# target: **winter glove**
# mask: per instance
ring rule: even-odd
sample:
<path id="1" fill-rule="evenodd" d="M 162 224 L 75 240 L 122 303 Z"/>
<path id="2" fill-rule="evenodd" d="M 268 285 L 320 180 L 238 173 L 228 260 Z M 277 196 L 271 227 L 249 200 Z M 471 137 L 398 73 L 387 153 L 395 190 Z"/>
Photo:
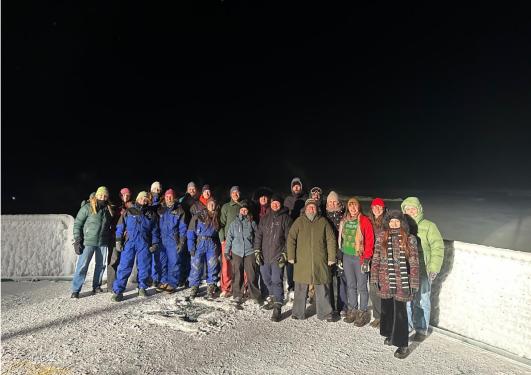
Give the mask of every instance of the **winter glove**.
<path id="1" fill-rule="evenodd" d="M 256 264 L 259 266 L 263 265 L 264 263 L 262 252 L 260 249 L 256 249 L 254 252 L 255 256 Z"/>
<path id="2" fill-rule="evenodd" d="M 152 253 L 156 252 L 157 251 L 159 247 L 158 244 L 153 244 L 149 247 L 149 251 Z"/>
<path id="3" fill-rule="evenodd" d="M 362 273 L 366 273 L 370 272 L 370 267 L 369 260 L 365 258 L 361 266 L 361 271 Z"/>
<path id="4" fill-rule="evenodd" d="M 282 252 L 277 260 L 278 266 L 280 268 L 284 267 L 287 261 L 287 254 L 284 252 Z"/>
<path id="5" fill-rule="evenodd" d="M 437 277 L 438 273 L 436 272 L 429 272 L 429 276 L 430 282 L 433 282 L 436 277 Z"/>
<path id="6" fill-rule="evenodd" d="M 229 253 L 224 253 L 224 256 L 226 260 L 230 262 L 232 259 L 232 255 Z"/>
<path id="7" fill-rule="evenodd" d="M 185 243 L 185 239 L 184 237 L 180 237 L 177 244 L 177 252 L 180 253 L 184 249 Z"/>
<path id="8" fill-rule="evenodd" d="M 119 253 L 120 252 L 123 250 L 122 242 L 120 241 L 116 241 L 116 249 Z"/>
<path id="9" fill-rule="evenodd" d="M 74 250 L 77 255 L 81 255 L 84 249 L 84 247 L 81 239 L 76 239 L 73 244 Z"/>

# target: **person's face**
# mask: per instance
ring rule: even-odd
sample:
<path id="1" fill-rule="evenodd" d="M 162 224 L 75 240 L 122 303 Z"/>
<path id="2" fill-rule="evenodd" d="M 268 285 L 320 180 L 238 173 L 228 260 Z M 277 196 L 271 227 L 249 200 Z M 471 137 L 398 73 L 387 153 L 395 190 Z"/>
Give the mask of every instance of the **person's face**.
<path id="1" fill-rule="evenodd" d="M 383 214 L 384 208 L 382 206 L 378 205 L 373 205 L 371 208 L 373 215 L 377 218 Z"/>
<path id="2" fill-rule="evenodd" d="M 311 215 L 312 215 L 316 214 L 317 210 L 316 206 L 314 204 L 311 204 L 307 205 L 305 210 L 306 214 Z"/>
<path id="3" fill-rule="evenodd" d="M 211 196 L 211 194 L 210 190 L 205 190 L 202 192 L 202 196 L 206 199 L 208 200 Z"/>
<path id="4" fill-rule="evenodd" d="M 231 199 L 236 202 L 239 200 L 240 196 L 240 192 L 238 191 L 232 191 L 231 194 Z"/>
<path id="5" fill-rule="evenodd" d="M 399 219 L 394 218 L 392 219 L 391 219 L 389 223 L 389 227 L 392 229 L 399 229 L 401 225 L 401 223 Z"/>
<path id="6" fill-rule="evenodd" d="M 414 218 L 417 217 L 418 213 L 418 209 L 416 207 L 412 206 L 406 206 L 405 209 L 405 213 Z"/>
<path id="7" fill-rule="evenodd" d="M 318 192 L 312 192 L 311 194 L 311 198 L 315 200 L 320 200 L 321 194 Z"/>
<path id="8" fill-rule="evenodd" d="M 294 184 L 292 187 L 292 191 L 296 194 L 300 193 L 301 191 L 301 185 L 299 184 Z"/>
<path id="9" fill-rule="evenodd" d="M 327 202 L 327 208 L 330 210 L 338 210 L 340 207 L 340 202 L 338 200 L 332 199 Z"/>
<path id="10" fill-rule="evenodd" d="M 240 207 L 240 215 L 245 216 L 249 215 L 248 214 L 248 209 L 246 207 L 242 207 L 241 209 Z"/>
<path id="11" fill-rule="evenodd" d="M 165 202 L 167 206 L 172 206 L 174 202 L 174 198 L 173 194 L 169 194 L 165 195 Z"/>
<path id="12" fill-rule="evenodd" d="M 195 196 L 197 192 L 197 190 L 195 186 L 191 186 L 187 188 L 187 192 L 190 196 L 195 197 Z"/>
<path id="13" fill-rule="evenodd" d="M 125 193 L 123 194 L 122 195 L 122 201 L 124 202 L 128 202 L 130 200 L 131 196 L 131 194 L 129 193 Z"/>
<path id="14" fill-rule="evenodd" d="M 149 204 L 149 198 L 147 197 L 142 197 L 137 200 L 137 203 L 141 205 L 145 205 Z"/>
<path id="15" fill-rule="evenodd" d="M 152 193 L 159 194 L 161 193 L 161 187 L 155 187 L 152 189 Z"/>
<path id="16" fill-rule="evenodd" d="M 281 207 L 281 205 L 279 201 L 272 201 L 271 204 L 271 209 L 275 212 L 277 212 Z"/>
<path id="17" fill-rule="evenodd" d="M 259 201 L 260 205 L 264 206 L 268 204 L 268 197 L 266 196 L 261 196 L 259 199 Z"/>
<path id="18" fill-rule="evenodd" d="M 212 212 L 216 209 L 216 205 L 215 202 L 211 201 L 207 203 L 207 207 L 208 211 Z"/>
<path id="19" fill-rule="evenodd" d="M 348 209 L 351 216 L 355 216 L 358 215 L 359 211 L 359 204 L 356 202 L 349 202 L 348 205 Z"/>
<path id="20" fill-rule="evenodd" d="M 104 193 L 99 193 L 95 195 L 96 199 L 99 200 L 106 201 L 108 199 L 108 195 Z"/>

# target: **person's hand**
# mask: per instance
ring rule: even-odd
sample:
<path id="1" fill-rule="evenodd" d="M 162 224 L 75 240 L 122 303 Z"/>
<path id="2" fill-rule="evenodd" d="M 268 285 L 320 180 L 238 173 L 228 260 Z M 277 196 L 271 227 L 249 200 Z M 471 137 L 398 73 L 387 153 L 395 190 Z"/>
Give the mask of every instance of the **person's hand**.
<path id="1" fill-rule="evenodd" d="M 120 241 L 116 241 L 116 249 L 119 253 L 120 252 L 123 250 L 122 242 Z"/>
<path id="2" fill-rule="evenodd" d="M 292 260 L 288 260 L 288 261 L 290 264 L 294 264 L 295 262 L 295 260 L 291 259 Z"/>
<path id="3" fill-rule="evenodd" d="M 438 273 L 436 272 L 429 272 L 429 276 L 430 282 L 433 282 L 436 277 L 437 277 Z"/>
<path id="4" fill-rule="evenodd" d="M 150 246 L 149 249 L 150 252 L 153 253 L 157 251 L 159 247 L 158 244 L 154 244 Z"/>
<path id="5" fill-rule="evenodd" d="M 277 261 L 278 267 L 280 268 L 284 267 L 287 261 L 287 254 L 284 252 L 282 252 L 278 258 Z"/>
<path id="6" fill-rule="evenodd" d="M 333 266 L 335 263 L 335 261 L 328 261 L 328 266 Z"/>
<path id="7" fill-rule="evenodd" d="M 259 267 L 260 266 L 264 264 L 264 260 L 263 258 L 262 251 L 259 249 L 257 249 L 254 251 L 256 263 Z"/>
<path id="8" fill-rule="evenodd" d="M 82 244 L 82 240 L 80 239 L 76 239 L 73 244 L 74 250 L 77 255 L 81 255 L 84 249 L 84 245 Z"/>
<path id="9" fill-rule="evenodd" d="M 232 255 L 229 253 L 224 253 L 224 256 L 226 260 L 230 262 L 232 259 Z"/>

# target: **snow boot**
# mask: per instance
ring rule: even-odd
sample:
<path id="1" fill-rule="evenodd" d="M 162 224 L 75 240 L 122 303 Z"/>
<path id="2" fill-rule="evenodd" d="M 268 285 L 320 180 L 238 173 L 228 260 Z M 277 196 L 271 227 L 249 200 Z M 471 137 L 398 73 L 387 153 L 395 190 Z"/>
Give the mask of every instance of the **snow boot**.
<path id="1" fill-rule="evenodd" d="M 409 347 L 400 347 L 395 351 L 394 356 L 395 357 L 399 359 L 403 359 L 407 357 L 410 353 Z"/>
<path id="2" fill-rule="evenodd" d="M 280 303 L 274 303 L 273 312 L 271 319 L 271 321 L 275 322 L 279 322 L 281 318 L 281 310 L 282 304 Z"/>
<path id="3" fill-rule="evenodd" d="M 166 284 L 166 286 L 164 290 L 165 293 L 171 294 L 175 292 L 176 292 L 177 289 L 168 284 Z"/>
<path id="4" fill-rule="evenodd" d="M 166 291 L 166 289 L 169 285 L 164 283 L 160 283 L 158 287 L 155 288 L 157 289 L 155 289 L 157 293 L 160 293 Z"/>
<path id="5" fill-rule="evenodd" d="M 360 311 L 357 309 L 351 309 L 347 310 L 347 313 L 343 321 L 347 323 L 351 323 L 355 322 L 358 318 Z"/>
<path id="6" fill-rule="evenodd" d="M 92 293 L 94 295 L 98 293 L 104 293 L 104 290 L 100 287 L 95 287 L 97 288 L 93 288 Z"/>
<path id="7" fill-rule="evenodd" d="M 193 299 L 197 297 L 198 289 L 199 289 L 198 286 L 192 286 L 191 289 L 190 295 L 190 299 Z"/>
<path id="8" fill-rule="evenodd" d="M 74 292 L 71 294 L 71 298 L 79 299 L 80 298 L 79 296 L 79 292 Z"/>
<path id="9" fill-rule="evenodd" d="M 371 315 L 369 311 L 360 311 L 358 317 L 358 318 L 354 323 L 355 326 L 360 327 L 364 326 L 370 322 L 371 316 Z"/>
<path id="10" fill-rule="evenodd" d="M 216 287 L 214 284 L 210 284 L 209 286 L 208 284 L 206 298 L 209 299 L 213 299 Z"/>
<path id="11" fill-rule="evenodd" d="M 272 310 L 275 306 L 275 300 L 273 296 L 268 296 L 266 299 L 266 303 L 261 307 L 265 310 Z"/>
<path id="12" fill-rule="evenodd" d="M 114 302 L 119 302 L 123 300 L 123 294 L 121 293 L 113 293 L 111 297 L 111 300 Z"/>
<path id="13" fill-rule="evenodd" d="M 145 289 L 141 288 L 139 288 L 138 291 L 138 296 L 141 297 L 147 297 L 147 293 Z"/>

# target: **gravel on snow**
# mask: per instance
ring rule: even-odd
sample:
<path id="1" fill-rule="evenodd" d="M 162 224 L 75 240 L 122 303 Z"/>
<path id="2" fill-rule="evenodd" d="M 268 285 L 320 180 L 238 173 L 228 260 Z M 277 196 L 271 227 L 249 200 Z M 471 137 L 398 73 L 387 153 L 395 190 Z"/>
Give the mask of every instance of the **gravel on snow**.
<path id="1" fill-rule="evenodd" d="M 531 374 L 530 367 L 434 332 L 421 344 L 411 343 L 412 353 L 404 361 L 393 358 L 394 347 L 384 346 L 378 331 L 370 326 L 359 328 L 341 321 L 333 323 L 319 321 L 314 314 L 304 321 L 296 321 L 290 318 L 291 302 L 283 307 L 283 320 L 276 324 L 269 320 L 271 313 L 247 301 L 239 311 L 227 298 L 208 301 L 200 296 L 192 302 L 187 300 L 189 289 L 172 294 L 158 294 L 151 288 L 149 298 L 139 298 L 132 287 L 127 291 L 123 302 L 115 303 L 110 300 L 110 293 L 91 295 L 86 285 L 78 300 L 70 298 L 69 282 L 58 281 L 13 282 L 1 282 L 1 314 L 2 374 L 24 374 L 35 373 L 58 374 L 249 374 L 256 373 L 279 374 L 342 374 L 346 373 L 413 374 Z"/>

